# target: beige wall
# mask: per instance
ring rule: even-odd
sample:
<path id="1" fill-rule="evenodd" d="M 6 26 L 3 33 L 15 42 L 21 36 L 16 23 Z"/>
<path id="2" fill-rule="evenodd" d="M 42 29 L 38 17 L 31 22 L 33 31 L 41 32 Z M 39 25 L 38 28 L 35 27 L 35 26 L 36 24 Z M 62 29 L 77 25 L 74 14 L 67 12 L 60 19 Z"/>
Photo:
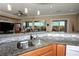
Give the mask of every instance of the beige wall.
<path id="1" fill-rule="evenodd" d="M 21 20 L 21 22 L 30 21 L 34 21 L 39 20 L 37 21 L 44 20 L 50 24 L 53 20 L 67 20 L 67 32 L 72 32 L 72 27 L 74 27 L 74 29 L 75 33 L 78 29 L 77 26 L 78 25 L 78 21 L 77 20 L 79 19 L 77 14 L 72 14 L 68 15 L 64 15 L 54 16 L 46 16 L 34 17 L 25 18 Z M 51 28 L 52 30 L 51 24 L 50 26 L 46 26 L 46 30 L 48 31 L 52 31 Z"/>

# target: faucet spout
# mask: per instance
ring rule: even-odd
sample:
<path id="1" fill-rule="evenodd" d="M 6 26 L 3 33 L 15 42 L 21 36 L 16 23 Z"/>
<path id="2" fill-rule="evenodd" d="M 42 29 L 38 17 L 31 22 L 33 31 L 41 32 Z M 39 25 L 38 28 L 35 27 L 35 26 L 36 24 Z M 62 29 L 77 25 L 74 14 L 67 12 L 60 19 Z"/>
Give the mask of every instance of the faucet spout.
<path id="1" fill-rule="evenodd" d="M 30 35 L 30 40 L 34 39 L 33 38 L 33 35 Z"/>

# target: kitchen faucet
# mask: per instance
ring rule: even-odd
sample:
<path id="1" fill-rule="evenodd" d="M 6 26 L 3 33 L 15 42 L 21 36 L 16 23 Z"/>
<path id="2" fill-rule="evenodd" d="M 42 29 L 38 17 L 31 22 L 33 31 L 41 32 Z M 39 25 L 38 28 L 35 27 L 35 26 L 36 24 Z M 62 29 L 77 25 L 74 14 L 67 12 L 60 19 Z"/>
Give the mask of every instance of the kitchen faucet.
<path id="1" fill-rule="evenodd" d="M 37 33 L 36 35 L 33 34 L 35 33 L 31 34 L 30 35 L 30 40 L 37 39 L 38 37 Z"/>
<path id="2" fill-rule="evenodd" d="M 28 42 L 30 43 L 27 45 L 32 46 L 34 46 L 33 42 L 32 42 L 34 38 L 32 33 L 31 35 L 30 33 L 30 40 Z"/>
<path id="3" fill-rule="evenodd" d="M 33 39 L 33 35 L 31 33 L 30 38 L 31 41 Z"/>

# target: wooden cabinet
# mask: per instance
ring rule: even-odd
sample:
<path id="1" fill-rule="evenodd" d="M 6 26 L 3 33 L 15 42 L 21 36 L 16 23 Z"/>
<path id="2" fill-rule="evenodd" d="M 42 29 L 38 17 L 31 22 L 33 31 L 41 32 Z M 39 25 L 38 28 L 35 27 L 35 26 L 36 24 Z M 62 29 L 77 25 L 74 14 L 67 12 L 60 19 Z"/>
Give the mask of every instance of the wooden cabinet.
<path id="1" fill-rule="evenodd" d="M 51 50 L 52 50 L 52 45 L 51 45 L 41 48 L 35 50 L 22 54 L 19 55 L 23 56 L 40 56 Z"/>
<path id="2" fill-rule="evenodd" d="M 53 52 L 51 51 L 53 50 L 49 51 L 43 54 L 42 56 L 52 56 Z"/>
<path id="3" fill-rule="evenodd" d="M 57 49 L 56 51 L 57 53 L 56 52 L 57 56 L 65 56 L 66 54 L 66 45 L 62 44 L 57 44 L 56 50 Z"/>
<path id="4" fill-rule="evenodd" d="M 66 50 L 65 45 L 61 44 L 53 44 L 40 48 L 37 49 L 32 51 L 21 54 L 18 56 L 65 56 Z"/>
<path id="5" fill-rule="evenodd" d="M 56 53 L 57 48 L 56 50 L 57 44 L 52 44 L 52 50 L 49 51 L 43 55 L 41 56 L 56 56 L 56 55 L 57 51 Z"/>

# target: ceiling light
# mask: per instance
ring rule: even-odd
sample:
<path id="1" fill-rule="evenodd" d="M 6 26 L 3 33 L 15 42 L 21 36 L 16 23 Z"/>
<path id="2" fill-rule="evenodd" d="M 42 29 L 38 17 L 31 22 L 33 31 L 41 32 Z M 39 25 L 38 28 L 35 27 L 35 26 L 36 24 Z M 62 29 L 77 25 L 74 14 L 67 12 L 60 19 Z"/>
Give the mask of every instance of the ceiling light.
<path id="1" fill-rule="evenodd" d="M 38 9 L 37 14 L 38 15 L 40 15 L 40 11 Z"/>
<path id="2" fill-rule="evenodd" d="M 9 4 L 8 3 L 7 7 L 10 12 L 12 9 L 11 5 Z"/>
<path id="3" fill-rule="evenodd" d="M 25 9 L 25 13 L 28 13 L 28 9 L 26 7 Z"/>

